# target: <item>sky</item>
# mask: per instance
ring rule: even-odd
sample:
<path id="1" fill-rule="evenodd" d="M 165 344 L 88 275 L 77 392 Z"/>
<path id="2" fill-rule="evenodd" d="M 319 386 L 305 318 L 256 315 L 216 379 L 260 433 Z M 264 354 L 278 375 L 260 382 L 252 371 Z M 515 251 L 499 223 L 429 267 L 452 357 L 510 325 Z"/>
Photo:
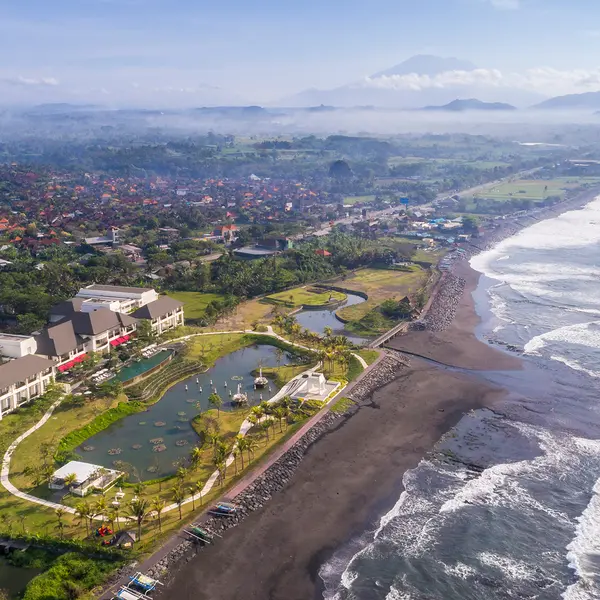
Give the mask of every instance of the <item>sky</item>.
<path id="1" fill-rule="evenodd" d="M 329 89 L 348 84 L 378 87 L 434 86 L 456 85 L 466 74 L 448 73 L 435 80 L 375 79 L 368 77 L 416 54 L 432 54 L 469 60 L 479 67 L 477 78 L 492 86 L 518 86 L 547 95 L 600 90 L 600 2 L 593 0 L 229 0 L 0 0 L 0 103 L 13 105 L 52 102 L 92 103 L 118 107 L 127 106 L 177 107 L 216 104 L 275 103 L 307 88 Z"/>

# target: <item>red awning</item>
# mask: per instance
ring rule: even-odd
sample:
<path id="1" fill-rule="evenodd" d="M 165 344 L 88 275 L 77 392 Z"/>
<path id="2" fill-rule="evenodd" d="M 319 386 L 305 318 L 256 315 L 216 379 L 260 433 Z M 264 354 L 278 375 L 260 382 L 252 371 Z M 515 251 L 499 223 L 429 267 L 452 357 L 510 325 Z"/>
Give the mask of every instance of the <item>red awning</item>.
<path id="1" fill-rule="evenodd" d="M 126 342 L 130 340 L 130 335 L 126 335 L 121 339 L 123 339 L 125 343 Z"/>
<path id="2" fill-rule="evenodd" d="M 87 354 L 83 354 L 74 358 L 72 362 L 75 363 L 80 363 L 84 361 L 87 357 Z"/>
<path id="3" fill-rule="evenodd" d="M 115 347 L 119 345 L 120 343 L 119 339 L 118 338 L 113 340 L 110 343 L 111 346 Z"/>
<path id="4" fill-rule="evenodd" d="M 63 372 L 70 368 L 70 367 L 69 363 L 65 363 L 67 364 L 61 365 L 58 367 L 58 371 Z"/>

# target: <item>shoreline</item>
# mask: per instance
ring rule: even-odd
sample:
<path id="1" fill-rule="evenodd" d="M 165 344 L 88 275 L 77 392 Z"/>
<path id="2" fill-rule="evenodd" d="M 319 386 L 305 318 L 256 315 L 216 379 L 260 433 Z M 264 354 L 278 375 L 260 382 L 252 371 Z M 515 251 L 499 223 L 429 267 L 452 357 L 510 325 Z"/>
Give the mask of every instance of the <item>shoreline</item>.
<path id="1" fill-rule="evenodd" d="M 522 368 L 520 358 L 477 338 L 475 330 L 480 321 L 472 296 L 481 276 L 464 259 L 453 266 L 451 277 L 462 283 L 449 300 L 456 304 L 452 321 L 438 331 L 414 331 L 392 341 L 403 342 L 404 349 L 437 361 L 473 373 L 452 373 L 416 357 L 389 382 L 373 391 L 366 389 L 351 412 L 329 422 L 301 452 L 302 460 L 266 503 L 250 514 L 212 548 L 195 559 L 189 556 L 179 562 L 159 597 L 230 599 L 286 599 L 322 597 L 323 583 L 318 574 L 321 567 L 334 552 L 368 530 L 396 503 L 403 489 L 402 480 L 406 471 L 415 466 L 469 410 L 492 406 L 507 392 L 478 379 L 476 370 L 509 370 Z M 533 224 L 587 204 L 598 195 L 598 191 L 589 191 L 559 205 L 502 223 L 466 250 L 468 258 L 491 247 Z M 440 301 L 441 292 L 432 302 Z"/>

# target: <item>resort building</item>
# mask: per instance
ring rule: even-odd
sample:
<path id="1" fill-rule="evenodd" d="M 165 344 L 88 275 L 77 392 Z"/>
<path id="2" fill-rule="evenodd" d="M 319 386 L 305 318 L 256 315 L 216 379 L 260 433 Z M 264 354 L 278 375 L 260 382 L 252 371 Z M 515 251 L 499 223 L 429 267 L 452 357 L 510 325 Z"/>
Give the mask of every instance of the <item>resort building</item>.
<path id="1" fill-rule="evenodd" d="M 42 395 L 46 390 L 47 386 L 54 380 L 55 370 L 55 363 L 51 360 L 31 354 L 6 362 L 0 366 L 0 419 L 6 414 L 11 412 L 31 400 Z"/>
<path id="2" fill-rule="evenodd" d="M 88 311 L 104 307 L 114 311 L 128 313 L 134 310 L 157 300 L 159 296 L 157 292 L 152 288 L 142 288 L 94 284 L 80 289 L 75 298 L 85 300 L 79 310 Z"/>
<path id="3" fill-rule="evenodd" d="M 184 321 L 183 303 L 168 296 L 160 296 L 157 300 L 145 305 L 134 312 L 132 316 L 137 319 L 147 319 L 151 320 L 152 328 L 155 333 L 159 335 L 168 330 L 183 325 Z"/>
<path id="4" fill-rule="evenodd" d="M 131 316 L 105 308 L 101 308 L 90 312 L 73 310 L 70 315 L 50 326 L 34 337 L 37 347 L 37 354 L 53 359 L 57 361 L 59 370 L 63 371 L 83 360 L 88 352 L 108 353 L 111 348 L 129 340 L 131 334 L 137 329 L 137 320 Z M 78 303 L 76 298 L 53 308 L 53 315 L 58 317 L 57 312 L 67 312 L 70 306 L 76 308 Z"/>
<path id="5" fill-rule="evenodd" d="M 14 359 L 19 358 L 36 353 L 37 346 L 33 337 L 29 336 L 1 333 L 0 334 L 0 356 Z"/>
<path id="6" fill-rule="evenodd" d="M 74 494 L 82 497 L 96 489 L 104 492 L 114 485 L 123 472 L 107 469 L 101 466 L 79 461 L 70 461 L 55 472 L 50 480 L 48 487 L 54 490 L 61 490 L 65 488 L 65 479 L 71 475 L 75 475 L 75 481 L 70 487 L 70 491 Z"/>

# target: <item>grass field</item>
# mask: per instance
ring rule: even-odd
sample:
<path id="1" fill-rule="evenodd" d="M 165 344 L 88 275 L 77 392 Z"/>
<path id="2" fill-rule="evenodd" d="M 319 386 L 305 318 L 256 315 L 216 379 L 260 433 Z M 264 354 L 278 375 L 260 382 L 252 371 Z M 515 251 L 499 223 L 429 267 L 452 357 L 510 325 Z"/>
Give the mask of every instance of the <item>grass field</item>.
<path id="1" fill-rule="evenodd" d="M 302 287 L 270 295 L 266 297 L 266 301 L 270 299 L 280 303 L 284 303 L 294 307 L 306 305 L 313 306 L 323 306 L 327 304 L 331 301 L 341 301 L 346 299 L 346 295 L 340 292 L 325 290 L 320 292 L 314 291 L 310 291 L 316 289 L 309 287 Z"/>
<path id="2" fill-rule="evenodd" d="M 427 280 L 427 273 L 420 269 L 413 272 L 406 272 L 382 269 L 362 269 L 348 276 L 343 281 L 339 281 L 335 284 L 350 290 L 364 291 L 369 297 L 367 301 L 356 305 L 342 308 L 338 313 L 345 320 L 354 321 L 360 319 L 386 299 L 395 297 L 398 301 L 406 295 L 417 291 Z"/>
<path id="3" fill-rule="evenodd" d="M 168 292 L 169 296 L 184 303 L 184 315 L 186 319 L 200 319 L 204 316 L 204 312 L 208 304 L 213 301 L 222 299 L 221 294 L 194 292 L 176 292 Z"/>
<path id="4" fill-rule="evenodd" d="M 502 201 L 514 199 L 529 199 L 535 201 L 540 201 L 550 196 L 558 196 L 563 197 L 566 191 L 580 186 L 585 183 L 594 184 L 600 183 L 600 178 L 573 178 L 566 177 L 549 180 L 518 180 L 495 185 L 480 192 L 476 195 L 477 197 L 486 198 Z"/>
<path id="5" fill-rule="evenodd" d="M 348 196 L 344 198 L 344 205 L 352 205 L 360 203 L 372 203 L 375 199 L 375 195 L 366 195 L 364 196 Z"/>

